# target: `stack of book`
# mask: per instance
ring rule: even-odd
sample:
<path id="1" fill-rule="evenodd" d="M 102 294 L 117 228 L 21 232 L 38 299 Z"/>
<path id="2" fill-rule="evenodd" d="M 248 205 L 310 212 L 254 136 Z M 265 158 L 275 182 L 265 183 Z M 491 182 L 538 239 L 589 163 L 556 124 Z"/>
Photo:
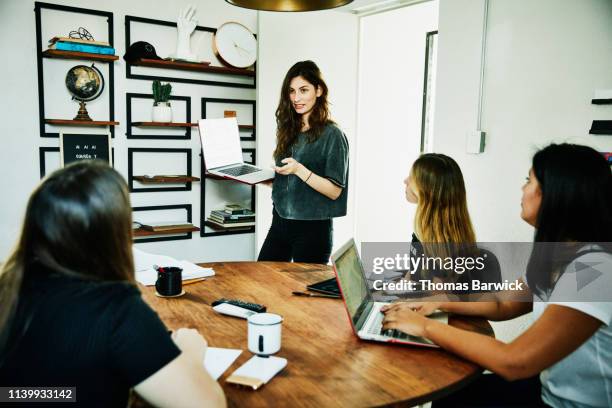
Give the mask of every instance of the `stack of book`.
<path id="1" fill-rule="evenodd" d="M 85 40 L 66 37 L 54 37 L 49 40 L 49 49 L 78 52 L 98 54 L 111 55 L 115 55 L 115 49 L 107 42 L 89 40 Z"/>
<path id="2" fill-rule="evenodd" d="M 235 204 L 230 204 L 225 206 L 225 208 L 221 210 L 212 210 L 207 221 L 213 226 L 224 228 L 248 228 L 255 225 L 255 213 L 251 211 L 251 210 Z"/>

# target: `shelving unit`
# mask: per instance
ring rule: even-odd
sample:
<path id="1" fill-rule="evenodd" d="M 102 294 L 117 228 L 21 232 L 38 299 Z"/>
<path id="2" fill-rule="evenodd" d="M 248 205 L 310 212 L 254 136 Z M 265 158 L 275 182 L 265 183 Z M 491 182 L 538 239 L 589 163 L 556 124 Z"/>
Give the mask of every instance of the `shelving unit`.
<path id="1" fill-rule="evenodd" d="M 143 176 L 133 176 L 133 179 L 143 184 L 156 184 L 171 183 L 169 184 L 176 183 L 184 183 L 200 181 L 200 178 L 196 177 L 188 176 L 163 176 L 158 176 L 149 177 Z"/>
<path id="2" fill-rule="evenodd" d="M 162 231 L 154 231 L 146 230 L 141 228 L 133 230 L 133 237 L 146 237 L 150 236 L 169 235 L 197 232 L 200 231 L 200 228 L 194 226 L 190 228 L 179 228 L 170 230 Z"/>
<path id="3" fill-rule="evenodd" d="M 118 60 L 119 56 L 115 55 L 111 55 L 70 51 L 56 50 L 52 49 L 48 49 L 42 52 L 42 56 L 46 58 L 64 59 L 77 60 L 84 60 L 102 62 L 112 62 Z"/>
<path id="4" fill-rule="evenodd" d="M 195 127 L 199 125 L 196 123 L 190 123 L 168 122 L 132 122 L 130 126 L 139 127 L 158 127 L 162 128 L 169 127 L 175 127 L 179 128 L 188 127 Z"/>
<path id="5" fill-rule="evenodd" d="M 46 119 L 43 121 L 47 124 L 55 125 L 74 126 L 86 126 L 99 127 L 114 126 L 118 126 L 120 123 L 116 121 L 85 121 L 81 120 L 59 119 Z"/>

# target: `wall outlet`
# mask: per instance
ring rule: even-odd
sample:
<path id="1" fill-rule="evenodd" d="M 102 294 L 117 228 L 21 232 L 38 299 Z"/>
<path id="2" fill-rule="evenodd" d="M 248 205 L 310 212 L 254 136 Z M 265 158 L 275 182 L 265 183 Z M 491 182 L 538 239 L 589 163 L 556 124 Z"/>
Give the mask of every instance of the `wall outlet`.
<path id="1" fill-rule="evenodd" d="M 466 152 L 472 154 L 476 154 L 483 153 L 485 149 L 485 140 L 486 132 L 478 130 L 468 133 L 467 138 L 467 145 Z"/>

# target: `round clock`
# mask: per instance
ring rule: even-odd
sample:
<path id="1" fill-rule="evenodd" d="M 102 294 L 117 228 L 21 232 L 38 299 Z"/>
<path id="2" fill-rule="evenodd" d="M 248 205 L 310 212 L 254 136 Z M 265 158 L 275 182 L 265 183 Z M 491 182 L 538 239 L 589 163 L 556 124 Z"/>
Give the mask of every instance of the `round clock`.
<path id="1" fill-rule="evenodd" d="M 254 64 L 257 56 L 257 41 L 254 35 L 248 28 L 241 24 L 236 22 L 227 22 L 220 26 L 213 37 L 213 50 L 221 62 L 227 65 L 238 68 L 247 68 Z"/>

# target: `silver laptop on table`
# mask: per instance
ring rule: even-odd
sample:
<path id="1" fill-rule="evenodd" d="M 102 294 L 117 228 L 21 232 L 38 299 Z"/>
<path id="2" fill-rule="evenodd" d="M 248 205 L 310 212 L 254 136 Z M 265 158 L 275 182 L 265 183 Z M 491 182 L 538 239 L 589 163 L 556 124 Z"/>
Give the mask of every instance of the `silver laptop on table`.
<path id="1" fill-rule="evenodd" d="M 338 284 L 347 310 L 350 322 L 357 337 L 366 340 L 406 344 L 433 347 L 438 347 L 429 340 L 421 337 L 412 336 L 396 330 L 382 331 L 382 323 L 384 315 L 380 310 L 388 302 L 377 302 L 373 301 L 367 286 L 364 269 L 355 243 L 353 238 L 337 251 L 331 257 Z M 435 315 L 436 320 L 448 323 L 448 316 L 443 312 Z"/>
<path id="2" fill-rule="evenodd" d="M 242 154 L 238 124 L 236 118 L 211 119 L 203 119 L 198 122 L 204 160 L 207 172 L 211 174 L 238 181 L 249 184 L 254 184 L 274 178 L 275 172 L 271 169 L 263 169 L 253 165 L 244 162 Z"/>

